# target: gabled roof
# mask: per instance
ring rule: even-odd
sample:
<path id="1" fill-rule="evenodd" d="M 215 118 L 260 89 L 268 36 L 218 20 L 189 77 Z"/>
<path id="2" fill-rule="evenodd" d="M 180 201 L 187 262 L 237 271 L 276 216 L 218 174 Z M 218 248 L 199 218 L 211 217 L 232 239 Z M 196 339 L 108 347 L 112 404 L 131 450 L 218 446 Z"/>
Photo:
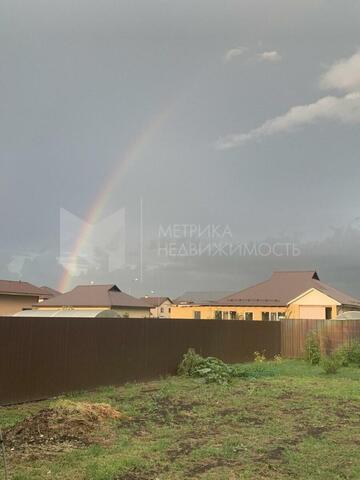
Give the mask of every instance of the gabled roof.
<path id="1" fill-rule="evenodd" d="M 48 297 L 56 296 L 61 294 L 62 293 L 50 287 L 46 286 L 42 286 L 40 287 L 44 294 L 43 296 Z"/>
<path id="2" fill-rule="evenodd" d="M 295 298 L 290 300 L 288 303 L 288 305 L 292 304 L 293 303 L 301 303 L 301 299 L 302 299 L 313 293 L 318 292 L 316 293 L 321 293 L 321 295 L 327 298 L 332 298 L 330 297 L 314 287 L 302 293 Z M 338 301 L 334 299 L 331 300 L 334 300 L 337 305 L 341 305 L 342 304 Z"/>
<path id="3" fill-rule="evenodd" d="M 231 294 L 233 292 L 225 291 L 187 291 L 173 301 L 176 304 L 199 304 L 197 305 L 206 304 L 211 304 L 216 303 L 220 299 Z"/>
<path id="4" fill-rule="evenodd" d="M 38 297 L 43 296 L 44 291 L 43 293 L 42 289 L 30 283 L 22 281 L 0 280 L 0 294 L 23 295 L 35 296 Z"/>
<path id="5" fill-rule="evenodd" d="M 114 284 L 107 285 L 85 285 L 77 286 L 72 290 L 63 294 L 58 295 L 45 301 L 40 304 L 36 305 L 41 308 L 46 307 L 106 307 L 110 308 L 115 307 L 144 308 L 149 308 L 149 306 L 144 302 L 123 292 Z"/>
<path id="6" fill-rule="evenodd" d="M 149 306 L 153 308 L 161 306 L 164 302 L 168 301 L 172 303 L 173 303 L 172 300 L 168 297 L 156 297 L 144 296 L 146 297 L 141 297 L 140 300 L 144 302 Z"/>
<path id="7" fill-rule="evenodd" d="M 313 288 L 314 288 L 344 305 L 360 306 L 360 300 L 354 298 L 320 281 L 318 274 L 314 271 L 285 271 L 281 272 L 274 272 L 269 279 L 256 285 L 243 290 L 235 294 L 223 298 L 217 303 L 222 304 L 244 306 L 287 306 L 287 304 L 302 294 Z"/>

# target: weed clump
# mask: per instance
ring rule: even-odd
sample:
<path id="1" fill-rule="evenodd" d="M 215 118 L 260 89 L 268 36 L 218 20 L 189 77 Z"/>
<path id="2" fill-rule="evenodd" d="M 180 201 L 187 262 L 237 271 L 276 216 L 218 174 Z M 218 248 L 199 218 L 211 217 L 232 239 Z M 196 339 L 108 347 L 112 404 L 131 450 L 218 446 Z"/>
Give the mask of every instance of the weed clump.
<path id="1" fill-rule="evenodd" d="M 266 361 L 265 353 L 264 351 L 260 353 L 260 352 L 255 351 L 254 354 L 254 362 L 257 363 L 262 363 Z"/>
<path id="2" fill-rule="evenodd" d="M 230 382 L 232 375 L 233 377 L 232 367 L 226 364 L 222 361 L 214 357 L 210 357 L 204 358 L 195 352 L 195 350 L 190 348 L 187 353 L 183 357 L 183 359 L 178 368 L 178 374 L 181 375 L 198 378 L 203 378 L 208 383 L 226 384 Z"/>
<path id="3" fill-rule="evenodd" d="M 189 349 L 187 353 L 183 357 L 183 359 L 178 368 L 178 374 L 181 375 L 196 378 L 201 378 L 207 383 L 213 383 L 226 385 L 230 383 L 233 378 L 255 378 L 267 376 L 273 376 L 275 373 L 274 367 L 265 361 L 265 357 L 261 362 L 257 361 L 255 363 L 243 365 L 230 365 L 225 363 L 221 360 L 214 357 L 209 357 L 205 358 L 196 353 L 194 349 Z"/>

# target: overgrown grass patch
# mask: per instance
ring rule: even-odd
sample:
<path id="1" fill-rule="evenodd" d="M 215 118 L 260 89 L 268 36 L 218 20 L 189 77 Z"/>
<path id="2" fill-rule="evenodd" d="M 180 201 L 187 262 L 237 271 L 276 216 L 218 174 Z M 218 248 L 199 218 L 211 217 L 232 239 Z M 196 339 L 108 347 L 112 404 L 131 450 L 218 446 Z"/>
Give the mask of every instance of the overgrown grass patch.
<path id="1" fill-rule="evenodd" d="M 360 459 L 358 453 L 360 446 L 360 369 L 356 367 L 342 368 L 334 375 L 327 375 L 317 366 L 310 366 L 304 361 L 283 361 L 279 362 L 264 362 L 265 369 L 273 371 L 273 375 L 233 378 L 230 383 L 205 383 L 202 378 L 170 377 L 157 381 L 129 384 L 119 387 L 109 387 L 88 392 L 80 392 L 58 399 L 15 406 L 0 409 L 0 425 L 6 430 L 31 416 L 65 402 L 105 403 L 121 413 L 121 418 L 111 418 L 102 438 L 91 440 L 88 445 L 82 445 L 34 458 L 19 456 L 7 449 L 11 480 L 132 480 L 239 479 L 243 480 L 262 479 L 276 480 L 295 479 L 331 480 L 360 478 Z M 254 369 L 254 364 L 239 366 L 243 369 Z"/>

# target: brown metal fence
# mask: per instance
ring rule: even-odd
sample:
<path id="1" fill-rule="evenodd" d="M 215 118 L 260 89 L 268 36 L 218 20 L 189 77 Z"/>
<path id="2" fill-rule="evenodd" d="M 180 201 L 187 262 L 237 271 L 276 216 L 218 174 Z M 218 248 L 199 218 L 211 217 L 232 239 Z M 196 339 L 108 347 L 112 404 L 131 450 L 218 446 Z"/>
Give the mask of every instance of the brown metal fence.
<path id="1" fill-rule="evenodd" d="M 302 319 L 283 319 L 281 322 L 281 353 L 283 357 L 292 358 L 302 358 L 304 355 L 304 348 L 307 335 L 312 331 L 318 331 L 320 335 L 321 345 L 324 352 L 329 353 L 344 343 L 348 343 L 353 340 L 360 340 L 360 320 L 324 320 Z"/>
<path id="2" fill-rule="evenodd" d="M 119 384 L 127 381 L 144 380 L 175 373 L 177 365 L 188 348 L 192 347 L 205 356 L 216 356 L 230 363 L 252 360 L 254 351 L 265 351 L 269 357 L 280 353 L 280 322 L 225 321 L 149 319 L 77 318 L 40 318 L 0 317 L 0 405 L 40 399 L 71 391 L 91 388 L 102 385 Z"/>

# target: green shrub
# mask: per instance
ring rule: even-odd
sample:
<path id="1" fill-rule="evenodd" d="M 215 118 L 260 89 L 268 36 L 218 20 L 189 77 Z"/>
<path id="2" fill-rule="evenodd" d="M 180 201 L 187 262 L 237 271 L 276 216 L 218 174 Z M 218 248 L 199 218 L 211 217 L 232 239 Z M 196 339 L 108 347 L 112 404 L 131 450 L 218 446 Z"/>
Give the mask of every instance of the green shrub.
<path id="1" fill-rule="evenodd" d="M 336 350 L 334 354 L 341 366 L 345 367 L 351 365 L 349 364 L 354 364 L 360 367 L 360 342 L 354 341 L 349 344 L 345 344 L 340 347 Z"/>
<path id="2" fill-rule="evenodd" d="M 348 344 L 344 344 L 335 351 L 333 355 L 337 360 L 340 366 L 345 367 L 349 366 L 349 346 Z"/>
<path id="3" fill-rule="evenodd" d="M 307 335 L 305 343 L 305 359 L 312 365 L 317 365 L 320 363 L 321 357 L 321 352 L 319 334 L 316 332 L 311 332 Z"/>
<path id="4" fill-rule="evenodd" d="M 348 350 L 348 359 L 349 363 L 352 363 L 360 367 L 360 342 L 358 341 L 354 341 L 349 345 Z"/>
<path id="5" fill-rule="evenodd" d="M 320 365 L 326 374 L 335 374 L 341 366 L 341 364 L 338 357 L 334 354 L 332 355 L 326 356 L 321 359 Z"/>

